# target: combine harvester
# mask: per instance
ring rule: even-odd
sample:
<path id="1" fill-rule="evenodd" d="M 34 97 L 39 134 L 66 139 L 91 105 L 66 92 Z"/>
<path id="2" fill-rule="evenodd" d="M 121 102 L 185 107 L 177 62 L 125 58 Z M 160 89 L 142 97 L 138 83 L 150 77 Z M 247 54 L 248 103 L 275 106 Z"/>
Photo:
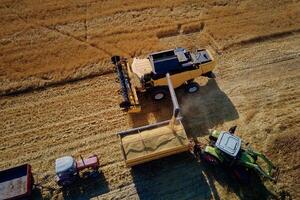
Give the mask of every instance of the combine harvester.
<path id="1" fill-rule="evenodd" d="M 152 53 L 146 59 L 134 58 L 131 67 L 126 59 L 119 56 L 114 56 L 111 58 L 112 62 L 115 66 L 115 68 L 121 87 L 121 91 L 123 98 L 123 102 L 119 104 L 121 108 L 130 113 L 136 113 L 141 111 L 141 107 L 138 98 L 138 94 L 147 93 L 151 94 L 152 99 L 157 100 L 163 99 L 168 93 L 168 82 L 165 75 L 169 72 L 174 88 L 177 88 L 181 86 L 185 87 L 186 92 L 191 93 L 198 91 L 199 85 L 193 81 L 194 79 L 200 76 L 205 76 L 211 78 L 215 77 L 212 71 L 215 66 L 215 62 L 212 56 L 208 50 L 203 49 L 197 50 L 194 54 L 182 48 L 177 48 L 175 49 Z"/>
<path id="2" fill-rule="evenodd" d="M 202 75 L 207 77 L 214 78 L 213 70 L 215 63 L 209 51 L 204 49 L 198 50 L 194 53 L 191 53 L 182 48 L 152 53 L 145 59 L 134 58 L 131 66 L 129 66 L 127 60 L 114 55 L 111 59 L 115 67 L 116 71 L 121 87 L 122 96 L 124 101 L 119 106 L 129 113 L 134 113 L 142 111 L 138 98 L 138 94 L 150 93 L 154 100 L 161 100 L 170 92 L 173 105 L 173 114 L 171 120 L 160 122 L 154 124 L 136 128 L 118 133 L 120 138 L 122 151 L 126 165 L 129 167 L 171 155 L 186 151 L 188 150 L 189 141 L 179 115 L 180 111 L 178 103 L 174 89 L 184 85 L 187 92 L 192 93 L 198 91 L 199 87 L 197 83 L 193 82 L 194 79 Z"/>

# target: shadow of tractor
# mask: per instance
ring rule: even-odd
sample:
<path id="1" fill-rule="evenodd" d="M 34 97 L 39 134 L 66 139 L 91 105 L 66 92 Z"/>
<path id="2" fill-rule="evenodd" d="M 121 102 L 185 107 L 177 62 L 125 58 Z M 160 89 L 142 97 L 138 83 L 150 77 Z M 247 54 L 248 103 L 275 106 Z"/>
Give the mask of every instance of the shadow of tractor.
<path id="1" fill-rule="evenodd" d="M 157 160 L 151 162 L 136 166 L 131 171 L 138 195 L 141 200 L 162 199 L 211 199 L 212 195 L 218 195 L 217 193 L 213 193 L 211 189 L 212 187 L 207 182 L 205 177 L 202 173 L 202 167 L 187 153 L 183 153 Z M 216 199 L 220 197 L 214 198 Z"/>
<path id="2" fill-rule="evenodd" d="M 133 167 L 131 171 L 137 192 L 141 200 L 162 199 L 213 199 L 218 200 L 222 199 L 230 193 L 242 200 L 259 199 L 280 199 L 273 194 L 265 187 L 260 178 L 255 175 L 251 176 L 248 183 L 241 183 L 235 178 L 230 169 L 219 167 L 212 167 L 202 162 L 198 163 L 189 153 L 182 153 Z M 216 188 L 216 185 L 222 186 L 222 190 Z M 225 189 L 224 194 L 222 191 Z"/>
<path id="3" fill-rule="evenodd" d="M 60 187 L 55 180 L 55 175 L 48 175 L 40 177 L 35 175 L 35 183 L 33 188 L 32 197 L 31 199 L 50 199 L 81 200 L 85 200 L 102 195 L 103 194 L 109 192 L 108 184 L 102 172 L 103 171 L 84 169 L 72 184 L 64 187 Z"/>
<path id="4" fill-rule="evenodd" d="M 81 178 L 75 183 L 71 186 L 62 188 L 62 190 L 63 196 L 65 200 L 69 199 L 70 200 L 74 200 L 78 199 L 82 200 L 89 199 L 93 197 L 99 196 L 102 194 L 109 192 L 109 190 L 108 185 L 102 172 L 95 171 L 97 172 L 92 172 L 92 174 L 83 174 Z"/>
<path id="5" fill-rule="evenodd" d="M 248 177 L 246 182 L 240 182 L 234 174 L 232 170 L 232 169 L 226 167 L 220 166 L 215 166 L 213 167 L 204 163 L 202 163 L 205 173 L 209 179 L 213 179 L 210 181 L 215 181 L 219 184 L 224 188 L 226 188 L 226 193 L 230 192 L 235 194 L 239 199 L 244 200 L 248 200 L 257 199 L 264 200 L 281 199 L 275 194 L 266 188 L 262 180 L 261 179 L 255 172 L 249 173 Z M 218 195 L 223 196 L 221 193 Z"/>

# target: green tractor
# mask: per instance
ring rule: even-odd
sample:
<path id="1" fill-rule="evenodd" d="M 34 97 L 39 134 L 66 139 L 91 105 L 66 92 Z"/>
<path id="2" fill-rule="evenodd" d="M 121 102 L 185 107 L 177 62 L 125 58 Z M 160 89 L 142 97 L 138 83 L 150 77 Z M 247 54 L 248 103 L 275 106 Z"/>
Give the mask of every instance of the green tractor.
<path id="1" fill-rule="evenodd" d="M 246 144 L 244 149 L 240 138 L 234 135 L 235 129 L 236 131 L 236 126 L 229 128 L 229 131 L 220 131 L 214 130 L 210 132 L 209 143 L 204 149 L 201 149 L 201 153 L 199 155 L 201 160 L 203 160 L 211 165 L 216 165 L 220 164 L 228 166 L 231 170 L 232 168 L 234 173 L 238 179 L 242 180 L 244 175 L 249 173 L 250 171 L 254 171 L 264 179 L 268 179 L 272 181 L 276 182 L 279 172 L 278 168 L 263 154 L 259 152 L 253 150 Z M 262 166 L 257 163 L 258 159 L 265 162 L 267 170 L 264 170 Z"/>

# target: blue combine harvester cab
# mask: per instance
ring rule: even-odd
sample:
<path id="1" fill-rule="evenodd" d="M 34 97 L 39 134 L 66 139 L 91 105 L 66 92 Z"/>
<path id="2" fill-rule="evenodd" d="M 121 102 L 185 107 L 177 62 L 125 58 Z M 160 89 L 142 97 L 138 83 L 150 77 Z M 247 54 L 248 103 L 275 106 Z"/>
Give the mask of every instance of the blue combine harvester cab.
<path id="1" fill-rule="evenodd" d="M 211 61 L 211 57 L 210 56 L 207 52 L 206 50 L 199 50 L 195 53 L 191 53 L 186 50 L 183 48 L 178 48 L 174 49 L 157 52 L 150 54 L 148 58 L 149 58 L 152 68 L 152 70 L 153 74 L 158 75 L 165 75 L 166 73 L 175 72 L 180 72 L 190 70 L 197 68 L 199 64 L 205 63 Z"/>

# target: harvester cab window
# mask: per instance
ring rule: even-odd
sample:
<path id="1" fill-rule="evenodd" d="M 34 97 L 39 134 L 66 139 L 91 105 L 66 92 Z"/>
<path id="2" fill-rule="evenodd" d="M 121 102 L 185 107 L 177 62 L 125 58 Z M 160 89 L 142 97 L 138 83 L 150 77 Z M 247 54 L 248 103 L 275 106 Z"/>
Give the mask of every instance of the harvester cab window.
<path id="1" fill-rule="evenodd" d="M 155 60 L 164 59 L 170 57 L 174 57 L 175 55 L 174 51 L 172 50 L 167 50 L 169 51 L 165 51 L 151 54 L 151 55 L 154 61 Z"/>

